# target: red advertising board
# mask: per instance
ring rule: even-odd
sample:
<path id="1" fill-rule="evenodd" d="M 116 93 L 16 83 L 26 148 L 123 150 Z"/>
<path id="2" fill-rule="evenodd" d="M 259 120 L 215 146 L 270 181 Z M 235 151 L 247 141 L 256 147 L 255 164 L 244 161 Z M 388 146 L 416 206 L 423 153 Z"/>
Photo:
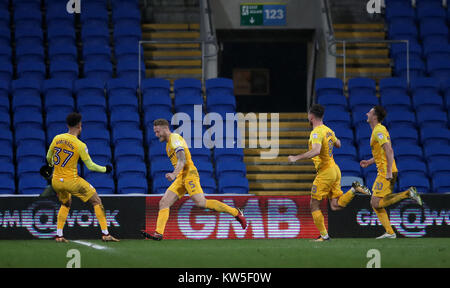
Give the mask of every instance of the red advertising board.
<path id="1" fill-rule="evenodd" d="M 217 196 L 207 195 L 207 199 L 215 199 L 223 202 L 233 207 L 243 207 L 248 224 L 247 229 L 242 229 L 239 223 L 230 215 L 226 213 L 220 213 L 207 209 L 197 208 L 189 197 L 184 197 L 175 203 L 170 210 L 170 215 L 165 229 L 164 238 L 169 239 L 265 239 L 288 238 L 317 238 L 319 233 L 313 222 L 309 206 L 311 196 Z M 161 197 L 146 197 L 146 231 L 150 232 L 155 230 L 158 212 L 158 205 Z M 326 227 L 328 227 L 328 216 L 326 202 L 322 201 L 321 206 L 325 220 Z"/>

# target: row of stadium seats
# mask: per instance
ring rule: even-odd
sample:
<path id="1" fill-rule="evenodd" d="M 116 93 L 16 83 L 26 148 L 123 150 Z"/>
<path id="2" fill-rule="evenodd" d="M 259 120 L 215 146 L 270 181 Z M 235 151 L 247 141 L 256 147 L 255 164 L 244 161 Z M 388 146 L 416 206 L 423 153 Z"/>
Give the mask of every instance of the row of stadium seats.
<path id="1" fill-rule="evenodd" d="M 140 13 L 137 1 L 114 1 L 111 7 L 111 20 L 109 18 L 107 1 L 92 1 L 88 3 L 83 3 L 81 16 L 79 21 L 73 14 L 66 13 L 66 1 L 47 1 L 42 8 L 38 1 L 22 1 L 14 3 L 10 12 L 0 6 L 0 15 L 5 17 L 0 23 L 0 79 L 7 80 L 26 77 L 38 80 L 49 78 L 58 78 L 74 80 L 80 77 L 95 77 L 105 80 L 115 77 L 124 77 L 137 78 L 139 68 L 138 61 L 139 57 L 138 42 L 141 38 Z M 142 75 L 145 75 L 145 66 L 142 60 Z M 77 42 L 82 44 L 81 50 L 77 51 Z M 80 39 L 77 38 L 77 29 L 80 33 Z M 44 48 L 48 45 L 48 51 Z"/>
<path id="2" fill-rule="evenodd" d="M 174 82 L 174 105 L 172 105 L 170 81 L 163 79 L 143 79 L 142 84 L 143 115 L 139 114 L 137 93 L 138 89 L 137 84 L 127 79 L 112 79 L 106 83 L 98 79 L 78 79 L 71 82 L 54 79 L 47 79 L 42 82 L 19 79 L 11 82 L 2 82 L 0 96 L 4 104 L 0 114 L 5 116 L 1 123 L 0 138 L 1 163 L 7 163 L 4 167 L 16 164 L 18 169 L 6 169 L 5 173 L 0 172 L 1 178 L 9 183 L 4 189 L 10 193 L 14 191 L 14 179 L 18 179 L 18 193 L 38 193 L 44 184 L 37 171 L 44 161 L 46 149 L 55 135 L 66 131 L 65 118 L 68 113 L 79 110 L 83 116 L 83 132 L 81 138 L 87 145 L 94 161 L 102 165 L 113 163 L 115 167 L 114 175 L 91 173 L 80 165 L 80 174 L 90 180 L 100 193 L 114 193 L 117 181 L 117 193 L 163 193 L 170 183 L 164 177 L 165 173 L 173 170 L 165 151 L 165 146 L 156 139 L 153 132 L 153 119 L 164 118 L 170 122 L 174 112 L 186 112 L 192 116 L 190 105 L 197 104 L 202 111 L 204 107 L 201 82 L 197 79 L 179 79 Z M 242 148 L 191 148 L 192 155 L 201 176 L 201 182 L 206 193 L 248 193 L 248 186 Z M 236 111 L 233 83 L 230 79 L 214 78 L 205 82 L 206 111 L 221 114 Z M 232 144 L 236 142 L 238 133 L 231 135 Z M 146 179 L 152 179 L 151 190 Z M 228 140 L 226 134 L 222 140 Z M 13 119 L 12 124 L 6 119 Z"/>
<path id="3" fill-rule="evenodd" d="M 386 9 L 385 16 L 388 27 L 388 38 L 392 40 L 409 40 L 409 61 L 410 77 L 418 77 L 431 76 L 436 78 L 444 84 L 450 75 L 450 59 L 449 32 L 448 25 L 450 22 L 450 12 L 449 6 L 443 7 L 442 1 L 417 1 L 416 7 L 412 7 L 411 1 L 403 0 L 386 1 Z M 398 43 L 392 45 L 390 51 L 391 58 L 394 59 L 394 72 L 396 77 L 405 77 L 407 72 L 406 43 Z"/>
<path id="4" fill-rule="evenodd" d="M 379 83 L 379 97 L 377 97 L 375 81 L 367 78 L 353 78 L 348 80 L 348 97 L 344 92 L 344 86 L 342 80 L 337 78 L 321 78 L 316 80 L 316 101 L 326 107 L 324 123 L 336 132 L 337 137 L 341 139 L 343 146 L 333 151 L 336 162 L 340 165 L 343 176 L 363 177 L 370 188 L 373 183 L 376 175 L 376 169 L 374 165 L 365 169 L 360 169 L 359 160 L 372 158 L 370 146 L 371 129 L 367 123 L 366 113 L 375 105 L 383 105 L 389 113 L 383 123 L 389 130 L 401 177 L 396 189 L 403 190 L 415 184 L 421 192 L 443 192 L 450 191 L 450 184 L 445 178 L 450 175 L 450 153 L 447 148 L 450 144 L 449 115 L 448 106 L 443 104 L 443 97 L 447 97 L 446 89 L 442 89 L 437 80 L 433 78 L 416 78 L 409 87 L 404 79 L 398 78 L 389 78 L 381 79 Z M 414 100 L 421 104 L 414 105 Z M 432 100 L 440 97 L 440 101 Z M 441 171 L 435 168 L 440 167 Z"/>

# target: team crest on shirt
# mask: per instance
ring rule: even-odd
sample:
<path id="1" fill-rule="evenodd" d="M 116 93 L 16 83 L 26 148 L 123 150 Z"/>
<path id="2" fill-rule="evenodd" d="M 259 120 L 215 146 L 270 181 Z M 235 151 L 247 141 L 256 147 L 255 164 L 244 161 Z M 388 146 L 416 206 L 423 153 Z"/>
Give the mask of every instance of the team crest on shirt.
<path id="1" fill-rule="evenodd" d="M 379 139 L 383 139 L 384 137 L 383 133 L 379 133 L 377 134 Z"/>
<path id="2" fill-rule="evenodd" d="M 319 138 L 318 137 L 317 133 L 313 133 L 315 134 L 312 134 L 312 138 L 315 139 Z"/>

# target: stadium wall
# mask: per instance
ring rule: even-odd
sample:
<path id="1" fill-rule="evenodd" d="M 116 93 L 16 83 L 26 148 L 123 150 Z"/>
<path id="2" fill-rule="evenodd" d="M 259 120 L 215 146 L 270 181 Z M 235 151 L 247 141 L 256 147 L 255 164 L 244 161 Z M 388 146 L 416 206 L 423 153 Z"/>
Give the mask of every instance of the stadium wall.
<path id="1" fill-rule="evenodd" d="M 316 238 L 318 234 L 309 210 L 310 196 L 296 196 L 208 195 L 208 198 L 222 201 L 232 206 L 244 208 L 248 223 L 247 229 L 243 230 L 238 222 L 227 214 L 196 208 L 189 197 L 184 197 L 172 207 L 165 233 L 165 239 L 269 239 L 292 238 Z M 56 234 L 56 221 L 59 205 L 56 198 L 40 198 L 33 196 L 0 197 L 0 239 L 52 239 Z M 391 218 L 391 223 L 397 232 L 398 237 L 450 237 L 450 194 L 422 195 L 425 205 L 421 207 L 408 200 L 403 201 L 387 210 Z M 121 239 L 141 239 L 140 230 L 144 229 L 149 232 L 155 229 L 159 201 L 162 196 L 118 196 L 102 196 L 110 233 Z M 346 209 L 337 212 L 331 211 L 325 202 L 322 203 L 326 225 L 332 237 L 340 238 L 375 237 L 381 235 L 384 231 L 369 203 L 368 197 L 357 196 Z M 73 203 L 64 230 L 64 235 L 69 239 L 99 239 L 100 229 L 93 208 L 77 199 L 73 199 Z"/>

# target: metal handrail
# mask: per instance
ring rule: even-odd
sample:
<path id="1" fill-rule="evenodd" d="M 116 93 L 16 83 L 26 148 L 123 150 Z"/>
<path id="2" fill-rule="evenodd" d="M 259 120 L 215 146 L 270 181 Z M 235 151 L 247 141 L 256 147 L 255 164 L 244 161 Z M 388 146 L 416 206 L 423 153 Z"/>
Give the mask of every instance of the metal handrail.
<path id="1" fill-rule="evenodd" d="M 346 74 L 346 44 L 349 43 L 387 43 L 391 44 L 400 43 L 405 43 L 406 45 L 406 58 L 407 80 L 408 86 L 410 83 L 410 66 L 409 45 L 409 40 L 356 40 L 350 39 L 352 40 L 334 40 L 334 46 L 338 43 L 342 43 L 343 45 L 343 53 L 341 54 L 335 53 L 334 56 L 339 57 L 343 57 L 343 72 L 343 81 L 345 84 Z"/>

